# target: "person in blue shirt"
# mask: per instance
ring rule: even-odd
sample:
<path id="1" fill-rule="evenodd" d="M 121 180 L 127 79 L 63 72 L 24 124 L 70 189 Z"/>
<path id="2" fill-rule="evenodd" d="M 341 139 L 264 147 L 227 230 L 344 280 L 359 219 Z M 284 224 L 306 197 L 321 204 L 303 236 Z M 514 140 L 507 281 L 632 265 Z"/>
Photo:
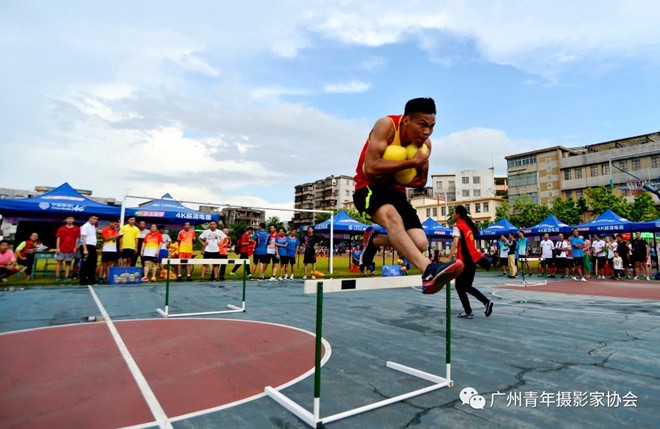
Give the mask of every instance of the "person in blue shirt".
<path id="1" fill-rule="evenodd" d="M 300 242 L 296 235 L 296 230 L 292 228 L 289 232 L 289 235 L 287 239 L 286 252 L 286 257 L 289 267 L 289 272 L 291 281 L 294 279 L 294 267 L 296 260 L 296 258 L 300 244 Z M 284 274 L 284 279 L 287 279 L 286 266 L 284 266 L 285 276 Z"/>
<path id="2" fill-rule="evenodd" d="M 529 277 L 533 275 L 528 261 L 528 257 L 530 246 L 529 239 L 525 238 L 522 229 L 518 233 L 519 237 L 517 241 L 516 255 L 520 262 L 521 271 L 524 271 L 526 265 Z"/>
<path id="3" fill-rule="evenodd" d="M 275 244 L 277 251 L 277 258 L 279 261 L 279 268 L 278 266 L 279 275 L 277 278 L 278 282 L 283 280 L 282 274 L 286 271 L 286 269 L 289 264 L 287 253 L 288 238 L 285 235 L 284 229 L 279 229 L 278 235 L 275 239 Z"/>
<path id="4" fill-rule="evenodd" d="M 259 268 L 258 281 L 264 281 L 264 274 L 266 266 L 270 263 L 271 257 L 267 252 L 267 249 L 270 238 L 269 232 L 265 228 L 265 223 L 259 223 L 259 229 L 254 233 L 253 239 L 255 243 L 254 256 L 254 262 Z"/>
<path id="5" fill-rule="evenodd" d="M 573 272 L 573 281 L 579 281 L 585 282 L 587 281 L 583 273 L 584 261 L 584 250 L 585 244 L 584 239 L 579 236 L 579 232 L 577 228 L 572 229 L 572 236 L 570 239 L 571 248 L 573 255 L 573 261 L 574 265 Z"/>

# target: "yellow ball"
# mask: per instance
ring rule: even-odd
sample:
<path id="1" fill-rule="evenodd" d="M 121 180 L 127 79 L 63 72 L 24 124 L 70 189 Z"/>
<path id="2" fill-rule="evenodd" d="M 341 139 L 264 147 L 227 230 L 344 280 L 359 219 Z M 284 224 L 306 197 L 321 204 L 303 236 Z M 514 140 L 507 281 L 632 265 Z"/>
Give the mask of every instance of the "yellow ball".
<path id="1" fill-rule="evenodd" d="M 403 185 L 407 185 L 409 183 L 416 177 L 417 173 L 417 172 L 415 168 L 409 168 L 400 171 L 394 174 L 394 178 L 396 182 Z"/>
<path id="2" fill-rule="evenodd" d="M 407 146 L 406 145 L 407 159 L 412 159 L 415 155 L 419 148 L 413 144 L 411 144 Z M 423 144 L 421 147 L 422 152 L 426 154 L 427 152 L 428 154 L 428 148 L 426 144 Z"/>
<path id="3" fill-rule="evenodd" d="M 397 161 L 405 161 L 407 156 L 407 152 L 405 148 L 400 146 L 393 145 L 389 145 L 386 149 L 382 157 L 382 158 L 386 160 Z"/>

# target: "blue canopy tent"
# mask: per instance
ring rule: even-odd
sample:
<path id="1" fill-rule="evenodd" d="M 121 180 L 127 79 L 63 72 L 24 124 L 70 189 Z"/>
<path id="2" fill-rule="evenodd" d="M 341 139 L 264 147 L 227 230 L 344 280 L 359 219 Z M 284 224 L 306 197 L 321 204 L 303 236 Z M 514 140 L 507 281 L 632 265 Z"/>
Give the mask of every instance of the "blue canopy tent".
<path id="1" fill-rule="evenodd" d="M 443 226 L 433 219 L 428 217 L 422 224 L 424 230 L 426 235 L 430 240 L 446 238 L 448 239 L 451 238 L 453 230 L 450 228 Z"/>
<path id="2" fill-rule="evenodd" d="M 125 212 L 124 217 L 134 216 L 143 219 L 160 219 L 163 223 L 182 224 L 187 221 L 193 224 L 207 223 L 212 220 L 219 221 L 221 217 L 216 213 L 209 213 L 191 209 L 174 200 L 170 194 L 166 193 L 160 199 L 152 201 L 141 206 L 132 208 L 125 208 Z"/>
<path id="3" fill-rule="evenodd" d="M 505 218 L 498 221 L 479 231 L 479 233 L 476 238 L 481 238 L 488 239 L 499 238 L 500 235 L 503 234 L 507 235 L 511 233 L 516 233 L 519 229 L 512 224 Z"/>
<path id="4" fill-rule="evenodd" d="M 0 199 L 0 213 L 6 216 L 31 219 L 36 218 L 51 218 L 61 220 L 64 215 L 71 215 L 80 219 L 86 218 L 91 215 L 97 215 L 103 218 L 113 217 L 118 217 L 120 213 L 120 207 L 100 203 L 90 199 L 82 195 L 78 192 L 66 181 L 65 183 L 56 188 L 41 195 L 32 198 L 16 199 Z"/>
<path id="5" fill-rule="evenodd" d="M 628 232 L 633 230 L 634 223 L 620 216 L 609 209 L 592 221 L 575 226 L 580 232 L 597 233 L 607 233 Z"/>
<path id="6" fill-rule="evenodd" d="M 653 232 L 660 231 L 660 218 L 652 221 L 640 222 L 634 223 L 632 227 L 632 231 Z"/>
<path id="7" fill-rule="evenodd" d="M 347 213 L 341 210 L 333 216 L 333 231 L 335 235 L 339 234 L 342 239 L 345 234 L 363 234 L 366 229 L 369 225 L 364 224 L 350 217 Z M 318 224 L 312 226 L 316 232 L 329 235 L 330 229 L 330 219 L 329 219 Z M 307 226 L 300 227 L 300 231 L 306 231 Z"/>
<path id="8" fill-rule="evenodd" d="M 572 229 L 568 224 L 564 223 L 558 219 L 555 215 L 551 214 L 542 221 L 536 225 L 527 228 L 523 228 L 524 234 L 529 235 L 541 235 L 547 233 L 551 235 L 553 234 L 566 233 L 570 233 Z"/>

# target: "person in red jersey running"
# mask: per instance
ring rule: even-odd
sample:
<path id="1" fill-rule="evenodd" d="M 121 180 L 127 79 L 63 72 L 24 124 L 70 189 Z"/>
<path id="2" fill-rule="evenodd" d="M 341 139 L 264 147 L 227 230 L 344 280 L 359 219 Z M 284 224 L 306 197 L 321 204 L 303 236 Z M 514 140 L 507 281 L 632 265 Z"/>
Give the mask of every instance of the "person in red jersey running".
<path id="1" fill-rule="evenodd" d="M 423 188 L 428 180 L 429 156 L 432 148 L 430 138 L 435 125 L 436 107 L 432 98 L 415 98 L 406 103 L 403 115 L 392 115 L 381 118 L 375 123 L 363 148 L 356 168 L 354 201 L 356 209 L 367 219 L 372 220 L 386 229 L 388 234 L 378 234 L 372 226 L 364 233 L 364 249 L 360 262 L 360 266 L 370 266 L 379 246 L 393 246 L 401 256 L 405 257 L 422 272 L 422 291 L 426 294 L 436 293 L 442 289 L 444 284 L 455 278 L 462 272 L 463 262 L 458 260 L 447 263 L 432 263 L 423 253 L 427 246 L 427 239 L 416 212 L 407 199 L 406 187 Z M 397 161 L 385 154 L 392 145 L 404 148 L 405 155 L 399 155 Z M 415 169 L 414 177 L 402 180 L 399 175 L 408 169 Z"/>

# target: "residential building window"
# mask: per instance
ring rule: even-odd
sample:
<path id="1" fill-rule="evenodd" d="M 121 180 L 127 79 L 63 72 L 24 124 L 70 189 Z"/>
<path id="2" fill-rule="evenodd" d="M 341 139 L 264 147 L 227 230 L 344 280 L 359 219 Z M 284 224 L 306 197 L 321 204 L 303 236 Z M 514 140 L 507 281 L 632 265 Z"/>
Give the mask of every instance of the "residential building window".
<path id="1" fill-rule="evenodd" d="M 480 184 L 480 177 L 478 176 L 473 176 L 473 184 Z"/>
<path id="2" fill-rule="evenodd" d="M 456 189 L 455 188 L 455 181 L 451 180 L 450 180 L 448 184 L 448 190 Z"/>
<path id="3" fill-rule="evenodd" d="M 435 206 L 432 210 L 433 214 L 433 217 L 437 217 L 438 214 L 437 209 Z"/>
<path id="4" fill-rule="evenodd" d="M 480 197 L 481 195 L 480 189 L 473 189 L 472 193 L 473 197 Z"/>
<path id="5" fill-rule="evenodd" d="M 601 169 L 602 175 L 608 175 L 610 174 L 610 170 L 609 163 L 601 165 Z"/>
<path id="6" fill-rule="evenodd" d="M 430 208 L 427 208 L 426 211 L 426 217 L 428 218 L 432 216 L 430 214 L 431 212 Z"/>
<path id="7" fill-rule="evenodd" d="M 564 180 L 571 180 L 571 174 L 570 170 L 566 169 L 565 171 L 564 169 Z"/>
<path id="8" fill-rule="evenodd" d="M 580 167 L 576 167 L 574 170 L 575 174 L 575 178 L 578 179 L 582 178 L 582 168 Z"/>
<path id="9" fill-rule="evenodd" d="M 469 177 L 462 177 L 462 184 L 469 184 Z"/>
<path id="10" fill-rule="evenodd" d="M 597 165 L 594 165 L 590 166 L 590 175 L 591 177 L 595 177 L 599 175 L 599 169 Z"/>
<path id="11" fill-rule="evenodd" d="M 618 161 L 617 163 L 619 167 L 626 170 L 628 169 L 628 165 L 627 160 L 620 160 L 622 161 Z"/>
<path id="12" fill-rule="evenodd" d="M 651 167 L 654 168 L 659 168 L 660 166 L 660 155 L 659 155 L 656 154 L 651 156 Z"/>
<path id="13" fill-rule="evenodd" d="M 470 204 L 466 204 L 465 206 L 468 213 L 471 213 L 471 208 L 470 210 L 471 205 Z"/>
<path id="14" fill-rule="evenodd" d="M 447 216 L 446 209 L 447 208 L 443 206 L 442 208 L 441 206 L 441 211 L 442 217 L 443 217 Z"/>
<path id="15" fill-rule="evenodd" d="M 484 202 L 483 205 L 483 210 L 485 213 L 489 212 L 489 202 Z"/>
<path id="16" fill-rule="evenodd" d="M 632 169 L 633 171 L 637 171 L 640 170 L 640 160 L 638 157 L 637 159 L 633 159 L 631 165 L 632 163 Z"/>
<path id="17" fill-rule="evenodd" d="M 577 191 L 576 189 L 575 195 L 576 199 L 578 199 L 582 197 L 583 197 L 583 191 L 582 189 L 578 189 Z"/>
<path id="18" fill-rule="evenodd" d="M 443 183 L 442 181 L 438 181 L 437 184 L 437 188 L 441 190 L 443 189 Z"/>
<path id="19" fill-rule="evenodd" d="M 468 190 L 462 190 L 462 196 L 465 197 L 470 197 L 470 191 Z"/>
<path id="20" fill-rule="evenodd" d="M 572 197 L 572 191 L 566 191 L 566 200 L 571 199 Z"/>
<path id="21" fill-rule="evenodd" d="M 481 213 L 481 204 L 479 203 L 475 203 L 475 213 Z"/>
<path id="22" fill-rule="evenodd" d="M 528 165 L 536 164 L 537 160 L 536 155 L 528 155 L 530 156 L 526 156 L 514 159 L 511 159 L 507 161 L 507 167 L 509 168 L 513 168 L 521 166 Z"/>
<path id="23" fill-rule="evenodd" d="M 509 187 L 525 186 L 529 185 L 533 185 L 537 184 L 537 172 L 530 172 L 532 173 L 527 173 L 511 175 L 508 182 Z"/>

